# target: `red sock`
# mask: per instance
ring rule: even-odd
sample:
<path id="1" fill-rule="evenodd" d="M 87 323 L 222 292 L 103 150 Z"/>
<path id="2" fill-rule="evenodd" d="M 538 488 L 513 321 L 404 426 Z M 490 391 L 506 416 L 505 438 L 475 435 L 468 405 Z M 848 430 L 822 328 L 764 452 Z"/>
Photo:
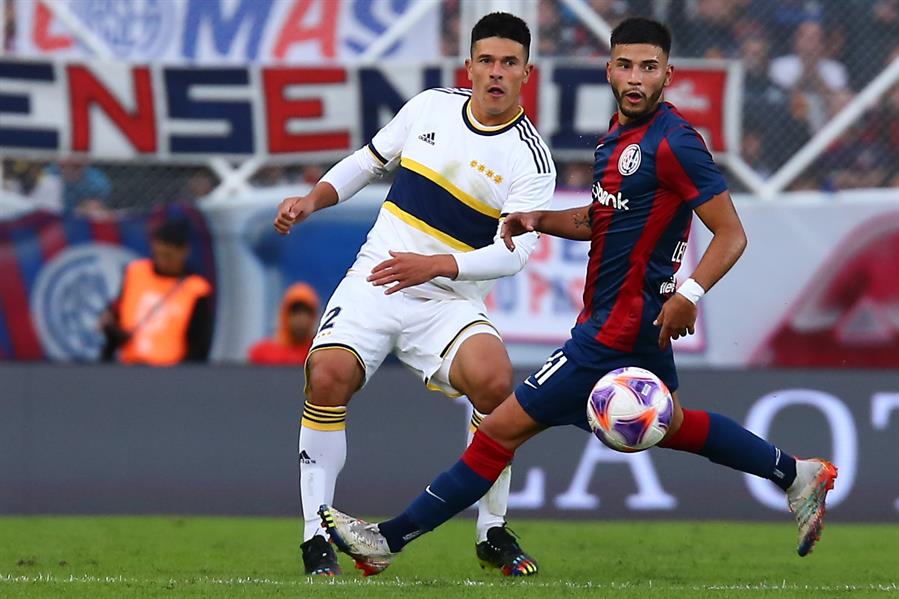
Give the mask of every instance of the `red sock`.
<path id="1" fill-rule="evenodd" d="M 676 433 L 658 445 L 664 447 L 698 454 L 703 448 L 707 440 L 710 426 L 710 417 L 708 412 L 699 410 L 691 410 L 683 409 L 683 422 Z"/>
<path id="2" fill-rule="evenodd" d="M 478 429 L 474 435 L 471 443 L 463 454 L 461 460 L 478 475 L 488 480 L 495 481 L 512 459 L 514 452 L 505 448 Z"/>

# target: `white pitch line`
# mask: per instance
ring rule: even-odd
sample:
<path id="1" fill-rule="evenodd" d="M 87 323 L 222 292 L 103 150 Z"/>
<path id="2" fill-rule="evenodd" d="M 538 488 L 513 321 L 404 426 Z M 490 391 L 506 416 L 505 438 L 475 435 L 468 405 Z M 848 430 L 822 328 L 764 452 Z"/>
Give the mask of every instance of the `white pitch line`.
<path id="1" fill-rule="evenodd" d="M 211 577 L 180 579 L 160 579 L 95 575 L 86 574 L 62 576 L 46 573 L 28 575 L 0 574 L 0 583 L 15 584 L 45 583 L 50 584 L 165 585 L 187 586 L 198 585 L 245 586 L 306 587 L 323 584 L 341 587 L 358 587 L 375 586 L 386 587 L 453 586 L 495 588 L 509 588 L 507 582 L 498 583 L 478 580 L 462 579 L 454 581 L 438 580 L 403 580 L 396 578 L 361 579 L 357 578 L 333 578 L 325 580 L 309 577 L 299 580 L 277 580 L 268 578 L 242 577 L 221 578 Z M 554 589 L 564 588 L 579 589 L 613 589 L 617 590 L 636 589 L 646 584 L 655 590 L 712 591 L 773 591 L 777 590 L 838 592 L 843 591 L 876 591 L 890 593 L 899 592 L 899 583 L 875 584 L 811 585 L 779 583 L 686 585 L 682 584 L 672 585 L 661 584 L 657 581 L 595 583 L 591 582 L 579 583 L 567 581 L 533 581 L 521 580 L 516 583 L 527 587 Z"/>

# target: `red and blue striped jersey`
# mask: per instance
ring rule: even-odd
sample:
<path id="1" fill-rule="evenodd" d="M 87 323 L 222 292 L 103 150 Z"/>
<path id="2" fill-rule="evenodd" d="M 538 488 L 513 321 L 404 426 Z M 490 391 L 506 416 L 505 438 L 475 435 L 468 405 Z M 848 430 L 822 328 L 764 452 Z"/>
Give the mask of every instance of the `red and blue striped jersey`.
<path id="1" fill-rule="evenodd" d="M 640 352 L 658 350 L 659 327 L 653 325 L 663 303 L 675 289 L 675 275 L 685 251 L 694 209 L 727 189 L 726 182 L 699 135 L 671 104 L 666 102 L 650 115 L 622 126 L 614 115 L 607 134 L 600 139 L 595 151 L 595 166 L 590 213 L 592 234 L 584 293 L 584 305 L 571 336 L 582 347 L 591 339 L 613 349 Z"/>

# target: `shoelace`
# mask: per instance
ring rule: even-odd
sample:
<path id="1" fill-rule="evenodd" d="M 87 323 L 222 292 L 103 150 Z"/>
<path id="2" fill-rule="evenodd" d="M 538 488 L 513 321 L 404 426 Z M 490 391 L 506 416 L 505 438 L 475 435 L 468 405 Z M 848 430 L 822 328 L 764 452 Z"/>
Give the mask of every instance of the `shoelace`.
<path id="1" fill-rule="evenodd" d="M 377 525 L 369 523 L 356 522 L 352 525 L 354 535 L 357 541 L 369 549 L 379 551 L 383 550 L 382 544 L 379 542 L 380 532 L 377 528 Z"/>
<path id="2" fill-rule="evenodd" d="M 502 535 L 500 539 L 498 539 L 499 544 L 495 545 L 491 542 L 490 544 L 495 546 L 494 547 L 498 550 L 509 552 L 513 551 L 519 553 L 523 553 L 517 541 L 521 537 L 516 532 L 507 526 L 503 526 L 502 529 L 508 535 Z"/>

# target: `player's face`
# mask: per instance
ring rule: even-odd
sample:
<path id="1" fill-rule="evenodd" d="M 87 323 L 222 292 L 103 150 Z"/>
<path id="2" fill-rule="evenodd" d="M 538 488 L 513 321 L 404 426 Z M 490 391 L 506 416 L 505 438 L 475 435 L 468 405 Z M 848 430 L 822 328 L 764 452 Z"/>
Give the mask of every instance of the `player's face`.
<path id="1" fill-rule="evenodd" d="M 490 37 L 476 41 L 472 49 L 472 57 L 464 62 L 472 85 L 472 109 L 476 118 L 484 125 L 498 125 L 506 122 L 515 116 L 518 111 L 521 86 L 528 80 L 532 67 L 526 62 L 524 46 L 520 43 L 506 38 Z"/>
<path id="2" fill-rule="evenodd" d="M 673 74 L 673 67 L 668 64 L 668 57 L 660 47 L 649 44 L 620 44 L 613 47 L 611 60 L 607 64 L 607 76 L 619 108 L 619 121 L 623 124 L 653 111 L 660 101 L 664 88 L 670 84 Z"/>

